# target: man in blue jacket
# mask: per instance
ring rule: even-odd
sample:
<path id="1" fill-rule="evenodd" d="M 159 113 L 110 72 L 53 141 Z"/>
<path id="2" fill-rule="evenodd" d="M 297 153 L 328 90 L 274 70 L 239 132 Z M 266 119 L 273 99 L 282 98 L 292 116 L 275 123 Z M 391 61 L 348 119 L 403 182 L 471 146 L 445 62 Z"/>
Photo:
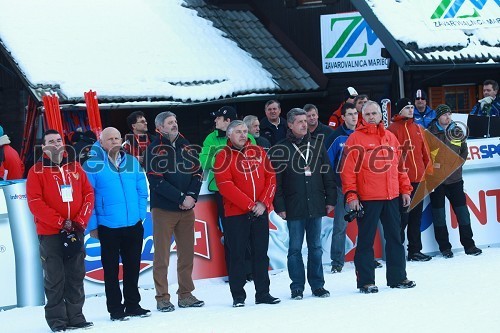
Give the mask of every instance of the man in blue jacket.
<path id="1" fill-rule="evenodd" d="M 99 239 L 101 244 L 101 259 L 104 272 L 106 301 L 111 320 L 127 320 L 129 316 L 145 317 L 151 315 L 150 311 L 142 308 L 139 304 L 141 299 L 138 289 L 138 283 L 144 231 L 142 223 L 146 216 L 146 211 L 148 192 L 144 173 L 137 159 L 121 150 L 122 139 L 120 133 L 116 128 L 108 127 L 102 131 L 99 141 L 95 143 L 92 149 L 92 157 L 84 163 L 84 168 L 95 193 L 95 202 L 94 211 L 88 225 L 91 237 Z M 123 266 L 123 304 L 119 281 L 119 268 L 120 256 Z"/>
<path id="2" fill-rule="evenodd" d="M 430 108 L 427 104 L 428 100 L 426 92 L 422 89 L 417 89 L 414 94 L 414 103 L 415 107 L 414 112 L 414 116 L 413 118 L 415 123 L 427 128 L 434 119 L 436 115 L 436 111 Z"/>
<path id="3" fill-rule="evenodd" d="M 334 221 L 332 233 L 332 238 L 330 255 L 332 267 L 331 270 L 332 273 L 341 273 L 345 259 L 345 249 L 347 222 L 344 218 L 346 212 L 345 208 L 344 197 L 342 190 L 342 185 L 339 172 L 339 166 L 342 156 L 344 145 L 349 135 L 353 133 L 358 122 L 358 112 L 353 103 L 345 103 L 341 109 L 342 125 L 335 130 L 332 136 L 332 143 L 327 152 L 334 171 L 335 177 L 337 196 L 337 200 L 334 211 Z"/>

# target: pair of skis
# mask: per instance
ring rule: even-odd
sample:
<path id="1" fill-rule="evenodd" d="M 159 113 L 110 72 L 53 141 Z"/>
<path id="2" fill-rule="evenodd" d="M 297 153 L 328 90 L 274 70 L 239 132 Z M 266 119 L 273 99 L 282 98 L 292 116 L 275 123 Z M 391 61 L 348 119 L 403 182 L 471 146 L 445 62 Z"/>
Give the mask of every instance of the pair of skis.
<path id="1" fill-rule="evenodd" d="M 43 96 L 42 98 L 45 110 L 45 122 L 46 128 L 54 129 L 65 135 L 70 134 L 64 130 L 58 96 L 54 93 Z M 91 90 L 88 92 L 84 93 L 84 96 L 87 108 L 87 117 L 90 128 L 96 135 L 98 138 L 102 130 L 102 125 L 96 92 Z"/>

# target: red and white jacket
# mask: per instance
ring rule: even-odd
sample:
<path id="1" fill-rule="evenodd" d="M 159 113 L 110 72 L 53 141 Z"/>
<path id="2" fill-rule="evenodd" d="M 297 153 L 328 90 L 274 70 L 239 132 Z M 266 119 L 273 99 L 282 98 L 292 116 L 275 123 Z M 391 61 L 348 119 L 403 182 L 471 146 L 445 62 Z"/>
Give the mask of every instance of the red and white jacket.
<path id="1" fill-rule="evenodd" d="M 261 147 L 251 144 L 249 140 L 241 150 L 236 149 L 229 140 L 227 145 L 215 156 L 214 171 L 215 179 L 220 193 L 223 198 L 225 216 L 233 216 L 245 214 L 251 211 L 257 201 L 263 203 L 269 211 L 272 204 L 276 188 L 276 179 L 274 170 L 264 150 Z"/>
<path id="2" fill-rule="evenodd" d="M 90 218 L 94 204 L 94 192 L 85 172 L 78 162 L 68 162 L 66 158 L 59 165 L 53 164 L 45 155 L 42 160 L 36 163 L 29 171 L 26 184 L 28 205 L 35 219 L 36 229 L 38 235 L 49 235 L 58 234 L 62 228 L 65 220 L 72 220 L 81 230 L 85 229 Z M 71 185 L 73 201 L 69 202 L 63 202 L 61 191 L 61 185 Z"/>
<path id="3" fill-rule="evenodd" d="M 342 187 L 344 194 L 348 193 L 346 200 L 349 202 L 357 198 L 355 192 L 361 201 L 380 200 L 390 200 L 395 198 L 402 194 L 411 194 L 412 188 L 407 174 L 403 168 L 403 162 L 401 158 L 400 144 L 394 134 L 386 130 L 382 122 L 377 125 L 373 124 L 368 124 L 363 121 L 348 138 L 344 146 L 343 155 L 343 164 L 340 174 L 342 182 Z"/>

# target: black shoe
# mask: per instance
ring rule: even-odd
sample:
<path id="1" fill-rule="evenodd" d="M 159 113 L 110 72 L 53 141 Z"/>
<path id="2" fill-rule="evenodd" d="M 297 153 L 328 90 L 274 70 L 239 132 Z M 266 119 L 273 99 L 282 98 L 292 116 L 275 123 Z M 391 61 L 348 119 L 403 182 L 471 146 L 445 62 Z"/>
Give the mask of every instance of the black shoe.
<path id="1" fill-rule="evenodd" d="M 325 298 L 330 296 L 330 295 L 329 291 L 321 287 L 321 288 L 316 289 L 312 291 L 313 296 L 321 298 Z"/>
<path id="2" fill-rule="evenodd" d="M 482 252 L 483 251 L 475 246 L 474 246 L 470 248 L 465 250 L 465 252 L 468 256 L 469 255 L 477 256 L 480 255 Z"/>
<path id="3" fill-rule="evenodd" d="M 396 284 L 390 285 L 390 288 L 406 289 L 410 288 L 414 288 L 416 285 L 417 284 L 413 281 L 406 279 Z"/>
<path id="4" fill-rule="evenodd" d="M 129 320 L 129 316 L 123 312 L 120 312 L 116 313 L 111 313 L 110 316 L 111 321 L 125 321 Z"/>
<path id="5" fill-rule="evenodd" d="M 408 254 L 407 260 L 409 261 L 413 261 L 422 262 L 428 261 L 432 259 L 432 257 L 424 254 L 420 252 L 416 252 L 414 253 Z"/>
<path id="6" fill-rule="evenodd" d="M 448 249 L 449 250 L 445 250 L 441 251 L 442 256 L 447 259 L 455 257 L 454 256 L 454 255 L 452 251 Z"/>
<path id="7" fill-rule="evenodd" d="M 65 332 L 66 330 L 66 326 L 60 326 L 52 328 L 51 327 L 52 332 Z"/>
<path id="8" fill-rule="evenodd" d="M 368 285 L 366 285 L 359 288 L 360 293 L 370 294 L 371 293 L 378 293 L 378 287 L 376 285 L 370 284 Z"/>
<path id="9" fill-rule="evenodd" d="M 377 268 L 382 268 L 383 266 L 381 263 L 376 260 L 374 260 L 374 267 Z"/>
<path id="10" fill-rule="evenodd" d="M 68 330 L 73 329 L 87 329 L 94 326 L 93 322 L 89 322 L 85 321 L 77 324 L 71 324 L 67 326 L 67 328 Z"/>
<path id="11" fill-rule="evenodd" d="M 140 307 L 134 310 L 124 312 L 127 316 L 136 317 L 142 317 L 140 318 L 148 317 L 151 315 L 151 311 Z"/>
<path id="12" fill-rule="evenodd" d="M 332 273 L 340 273 L 342 270 L 343 266 L 339 265 L 332 265 L 331 272 Z"/>
<path id="13" fill-rule="evenodd" d="M 293 290 L 291 293 L 291 299 L 296 300 L 302 300 L 303 298 L 303 291 L 299 290 Z"/>
<path id="14" fill-rule="evenodd" d="M 244 307 L 245 305 L 245 301 L 240 299 L 236 299 L 234 300 L 233 301 L 233 307 L 237 308 L 240 307 Z"/>
<path id="15" fill-rule="evenodd" d="M 276 304 L 280 303 L 281 300 L 272 296 L 269 294 L 268 294 L 265 296 L 255 300 L 255 304 Z"/>

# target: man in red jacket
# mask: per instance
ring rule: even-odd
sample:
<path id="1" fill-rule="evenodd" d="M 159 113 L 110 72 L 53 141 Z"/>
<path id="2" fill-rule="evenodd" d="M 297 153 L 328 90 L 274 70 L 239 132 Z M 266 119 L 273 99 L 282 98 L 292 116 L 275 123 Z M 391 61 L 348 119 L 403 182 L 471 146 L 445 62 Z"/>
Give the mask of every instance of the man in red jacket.
<path id="1" fill-rule="evenodd" d="M 344 163 L 341 172 L 342 188 L 350 209 L 357 212 L 358 236 L 358 241 L 354 260 L 357 278 L 357 286 L 362 293 L 378 293 L 378 288 L 375 284 L 375 268 L 373 264 L 374 257 L 373 244 L 379 219 L 381 220 L 384 230 L 387 270 L 387 285 L 393 288 L 411 288 L 415 286 L 415 282 L 407 279 L 404 247 L 401 242 L 401 222 L 399 212 L 399 200 L 400 194 L 404 207 L 409 205 L 412 188 L 407 173 L 398 169 L 401 158 L 400 146 L 396 137 L 390 132 L 385 130 L 380 106 L 375 101 L 369 101 L 363 106 L 362 113 L 363 119 L 361 123 L 346 141 L 343 152 Z"/>
<path id="2" fill-rule="evenodd" d="M 413 118 L 414 112 L 414 107 L 408 98 L 402 98 L 396 104 L 396 111 L 400 112 L 394 116 L 391 124 L 388 128 L 397 138 L 403 149 L 403 159 L 407 173 L 413 188 L 411 195 L 412 199 L 419 184 L 423 179 L 425 175 L 425 171 L 430 161 L 430 154 L 424 137 L 423 128 L 415 123 Z M 422 250 L 421 233 L 420 229 L 423 205 L 422 201 L 409 212 L 403 207 L 401 211 L 401 239 L 403 244 L 405 237 L 405 229 L 407 226 L 408 246 L 408 261 L 428 261 L 433 258 L 420 252 Z"/>
<path id="3" fill-rule="evenodd" d="M 85 276 L 83 234 L 91 215 L 94 203 L 94 193 L 86 175 L 79 163 L 68 160 L 61 136 L 56 130 L 47 130 L 44 134 L 42 147 L 44 155 L 29 171 L 26 184 L 28 204 L 35 219 L 36 228 L 40 243 L 39 247 L 44 273 L 44 287 L 47 300 L 45 307 L 45 319 L 54 333 L 68 329 L 92 327 L 93 323 L 87 322 L 82 312 L 85 299 L 83 280 Z M 63 238 L 67 244 L 63 246 Z"/>
<path id="4" fill-rule="evenodd" d="M 230 123 L 226 131 L 229 139 L 227 144 L 216 156 L 214 166 L 214 173 L 216 182 L 223 199 L 225 218 L 225 238 L 231 254 L 228 274 L 230 287 L 233 299 L 233 307 L 241 307 L 245 305 L 246 294 L 244 288 L 246 281 L 245 256 L 249 241 L 252 242 L 252 262 L 255 290 L 255 304 L 277 304 L 281 300 L 270 295 L 269 290 L 270 281 L 268 273 L 269 261 L 267 254 L 269 241 L 268 213 L 275 195 L 276 182 L 274 170 L 263 148 L 256 145 L 251 144 L 248 138 L 248 129 L 244 121 L 236 120 Z"/>

